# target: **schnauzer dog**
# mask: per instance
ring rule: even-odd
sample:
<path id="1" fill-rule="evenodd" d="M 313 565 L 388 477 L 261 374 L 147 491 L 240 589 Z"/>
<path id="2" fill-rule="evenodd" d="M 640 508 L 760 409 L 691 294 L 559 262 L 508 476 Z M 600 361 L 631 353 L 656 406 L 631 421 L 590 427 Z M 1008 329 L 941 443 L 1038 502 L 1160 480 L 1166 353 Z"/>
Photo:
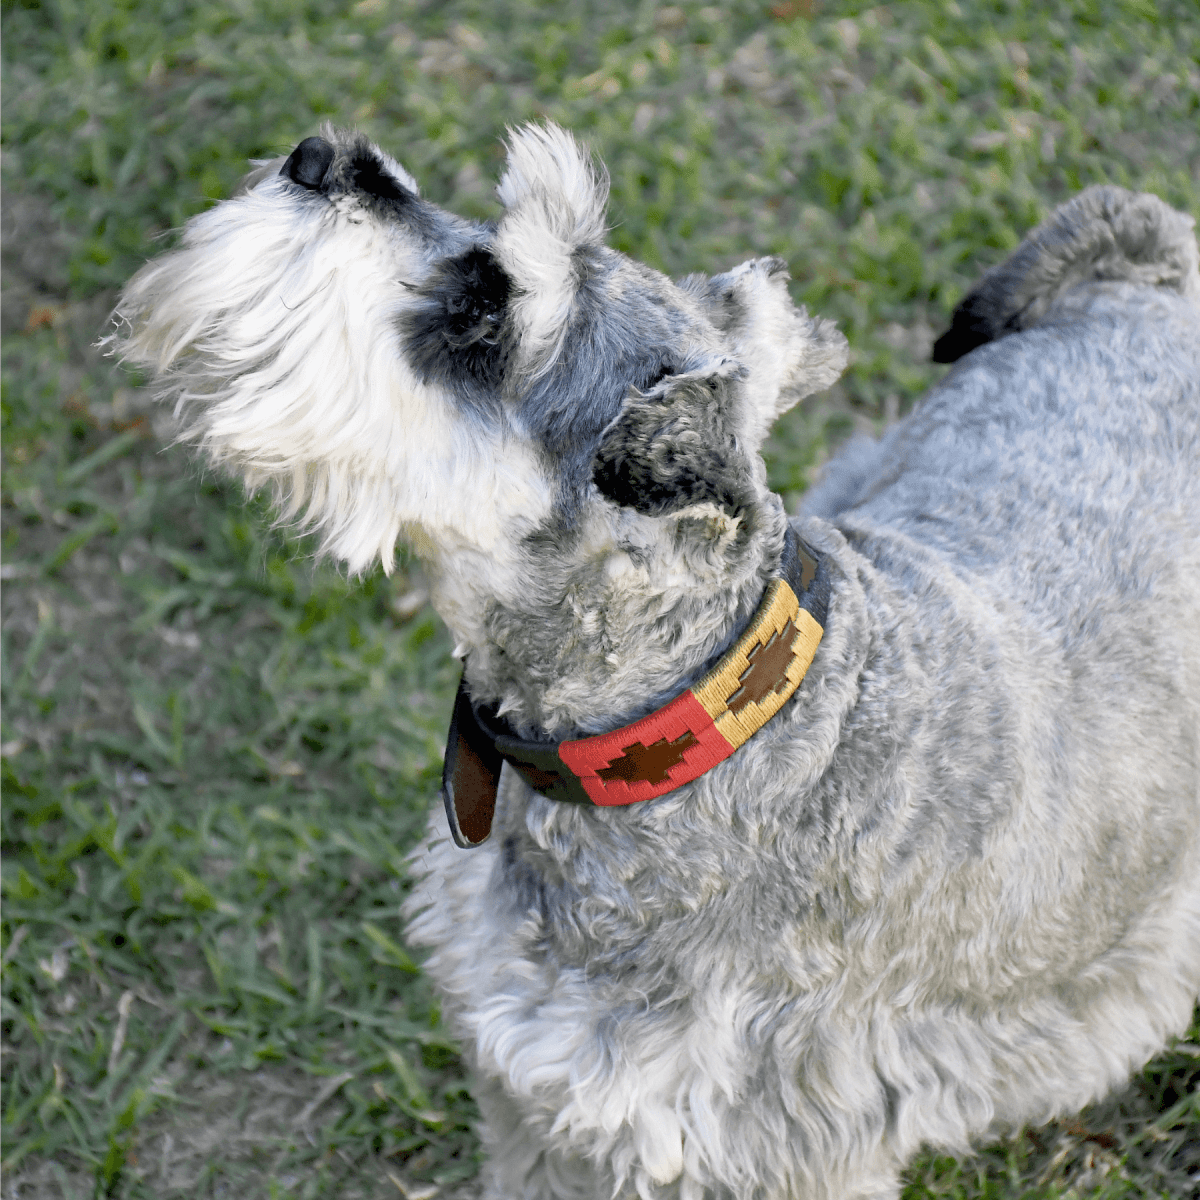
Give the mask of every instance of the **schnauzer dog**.
<path id="1" fill-rule="evenodd" d="M 489 1198 L 894 1198 L 902 1166 L 922 1143 L 957 1151 L 1019 1124 L 1077 1109 L 1123 1080 L 1186 1026 L 1200 985 L 1200 278 L 1191 221 L 1151 196 L 1094 187 L 1061 207 L 961 304 L 934 357 L 959 363 L 905 422 L 834 461 L 796 520 L 768 488 L 758 449 L 776 416 L 841 374 L 847 346 L 832 324 L 793 306 L 778 258 L 674 282 L 605 246 L 606 176 L 566 133 L 547 125 L 512 135 L 496 223 L 463 220 L 429 203 L 400 164 L 359 136 L 329 130 L 253 174 L 240 194 L 189 222 L 180 248 L 147 265 L 125 289 L 113 344 L 154 373 L 204 453 L 274 491 L 283 515 L 312 527 L 352 572 L 391 561 L 399 537 L 422 559 L 465 668 L 447 746 L 444 804 L 414 856 L 410 926 L 477 1078 Z"/>

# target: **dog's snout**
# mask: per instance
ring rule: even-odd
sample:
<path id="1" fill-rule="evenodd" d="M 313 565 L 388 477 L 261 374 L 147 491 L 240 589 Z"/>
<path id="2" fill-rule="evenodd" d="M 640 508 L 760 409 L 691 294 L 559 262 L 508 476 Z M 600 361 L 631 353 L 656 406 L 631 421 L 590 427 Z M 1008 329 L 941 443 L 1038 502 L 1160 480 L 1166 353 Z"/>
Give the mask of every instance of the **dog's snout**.
<path id="1" fill-rule="evenodd" d="M 318 135 L 304 139 L 299 143 L 289 156 L 281 169 L 280 174 L 285 175 L 294 182 L 310 189 L 317 189 L 321 184 L 335 156 L 334 147 L 326 140 Z"/>

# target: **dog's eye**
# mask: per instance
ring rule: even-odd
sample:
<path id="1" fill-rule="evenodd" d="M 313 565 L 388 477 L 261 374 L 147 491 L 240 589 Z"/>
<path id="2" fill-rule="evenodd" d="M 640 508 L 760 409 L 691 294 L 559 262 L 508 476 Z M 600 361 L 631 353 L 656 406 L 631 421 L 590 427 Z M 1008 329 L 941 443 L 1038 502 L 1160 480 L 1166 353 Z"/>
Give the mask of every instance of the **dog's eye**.
<path id="1" fill-rule="evenodd" d="M 363 152 L 355 155 L 349 165 L 349 176 L 355 187 L 369 194 L 383 199 L 400 200 L 412 199 L 412 193 L 385 171 L 380 161 L 372 154 Z"/>
<path id="2" fill-rule="evenodd" d="M 410 361 L 423 378 L 449 382 L 464 399 L 486 408 L 503 381 L 510 341 L 504 326 L 512 283 L 488 250 L 477 247 L 459 256 L 442 261 L 419 291 L 420 303 L 402 319 Z"/>
<path id="3" fill-rule="evenodd" d="M 510 284 L 508 277 L 487 251 L 473 250 L 443 267 L 443 282 L 445 289 L 440 296 L 444 315 L 444 335 L 448 344 L 455 349 L 461 349 L 479 342 L 490 345 L 495 343 L 509 296 Z"/>
<path id="4" fill-rule="evenodd" d="M 654 389 L 665 378 L 676 373 L 675 368 L 671 365 L 663 363 L 655 370 L 647 374 L 643 381 L 635 383 L 638 391 L 646 393 Z"/>

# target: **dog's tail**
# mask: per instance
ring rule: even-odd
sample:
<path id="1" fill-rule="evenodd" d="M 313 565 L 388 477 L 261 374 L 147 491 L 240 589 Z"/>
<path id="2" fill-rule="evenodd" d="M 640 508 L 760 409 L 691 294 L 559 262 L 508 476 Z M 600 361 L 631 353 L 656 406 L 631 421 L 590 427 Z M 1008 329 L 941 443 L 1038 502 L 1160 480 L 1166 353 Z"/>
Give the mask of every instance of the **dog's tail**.
<path id="1" fill-rule="evenodd" d="M 1174 210 L 1153 194 L 1131 192 L 1115 186 L 1095 185 L 1057 208 L 1045 221 L 1029 233 L 1017 250 L 1004 262 L 989 271 L 953 312 L 951 328 L 933 345 L 932 361 L 950 364 L 978 346 L 1035 324 L 1062 294 L 1078 284 L 1099 281 L 1127 282 L 1162 287 L 1185 295 L 1200 309 L 1200 262 L 1192 217 Z"/>

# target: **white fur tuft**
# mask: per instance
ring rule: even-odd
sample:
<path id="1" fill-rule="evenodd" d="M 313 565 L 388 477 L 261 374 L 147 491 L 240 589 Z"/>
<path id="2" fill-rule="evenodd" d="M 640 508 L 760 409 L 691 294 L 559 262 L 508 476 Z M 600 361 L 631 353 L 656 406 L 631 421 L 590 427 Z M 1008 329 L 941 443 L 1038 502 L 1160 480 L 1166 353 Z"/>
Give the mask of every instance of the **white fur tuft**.
<path id="1" fill-rule="evenodd" d="M 782 259 L 764 258 L 745 262 L 729 272 L 730 286 L 736 292 L 742 312 L 736 331 L 735 353 L 750 370 L 750 382 L 745 392 L 755 408 L 750 417 L 749 439 L 751 444 L 758 447 L 777 418 L 804 397 L 832 386 L 846 368 L 849 343 L 831 320 L 810 317 L 805 308 L 794 306 L 787 285 L 789 277 Z"/>
<path id="2" fill-rule="evenodd" d="M 496 190 L 507 211 L 498 228 L 495 251 L 499 260 L 516 281 L 520 292 L 515 306 L 523 331 L 522 344 L 526 361 L 548 362 L 557 349 L 569 317 L 578 283 L 578 250 L 604 241 L 608 178 L 570 134 L 551 123 L 544 126 L 530 125 L 510 134 L 507 169 Z"/>
<path id="3" fill-rule="evenodd" d="M 353 205 L 292 203 L 286 183 L 275 176 L 191 221 L 180 249 L 147 265 L 128 285 L 116 314 L 121 327 L 109 342 L 122 356 L 157 373 L 160 394 L 188 418 L 184 439 L 199 443 L 213 461 L 234 467 L 251 487 L 270 490 L 284 515 L 320 535 L 322 550 L 343 559 L 352 572 L 367 569 L 376 558 L 390 571 L 397 537 L 494 549 L 549 508 L 550 492 L 531 448 L 479 437 L 460 414 L 413 373 L 402 353 L 396 324 L 412 294 L 405 282 L 424 271 L 424 248 L 404 231 L 366 219 Z"/>

